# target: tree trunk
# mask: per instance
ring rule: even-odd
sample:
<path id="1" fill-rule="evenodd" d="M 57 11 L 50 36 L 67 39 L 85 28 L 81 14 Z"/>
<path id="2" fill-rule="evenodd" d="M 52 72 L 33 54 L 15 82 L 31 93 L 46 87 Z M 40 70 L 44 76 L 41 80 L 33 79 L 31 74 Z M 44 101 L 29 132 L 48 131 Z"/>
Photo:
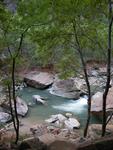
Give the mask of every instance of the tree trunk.
<path id="1" fill-rule="evenodd" d="M 112 16 L 112 6 L 111 2 L 112 4 L 111 0 L 109 0 L 109 22 L 108 37 L 108 44 L 107 59 L 107 80 L 105 90 L 103 94 L 103 115 L 102 130 L 102 136 L 105 136 L 106 128 L 106 103 L 107 97 L 109 90 L 110 85 L 111 73 L 111 40 L 112 26 L 113 19 Z"/>
<path id="2" fill-rule="evenodd" d="M 16 138 L 15 143 L 17 144 L 19 137 L 19 120 L 17 112 L 16 100 L 15 87 L 15 63 L 16 59 L 14 57 L 12 60 L 12 79 L 13 93 L 12 92 L 13 96 L 14 108 L 16 123 Z"/>
<path id="3" fill-rule="evenodd" d="M 84 130 L 84 137 L 88 136 L 87 135 L 87 133 L 90 121 L 91 116 L 90 112 L 91 108 L 91 92 L 90 85 L 88 77 L 87 70 L 83 55 L 82 50 L 80 46 L 79 40 L 77 35 L 76 28 L 75 24 L 76 24 L 74 20 L 73 22 L 73 26 L 75 37 L 76 42 L 78 47 L 77 50 L 79 54 L 83 69 L 85 78 L 86 86 L 87 84 L 88 96 L 88 115 L 85 129 Z"/>
<path id="4" fill-rule="evenodd" d="M 16 133 L 16 127 L 15 118 L 13 112 L 12 103 L 11 98 L 12 100 L 11 95 L 11 87 L 8 83 L 8 95 L 10 108 L 10 112 L 12 117 L 13 125 Z"/>

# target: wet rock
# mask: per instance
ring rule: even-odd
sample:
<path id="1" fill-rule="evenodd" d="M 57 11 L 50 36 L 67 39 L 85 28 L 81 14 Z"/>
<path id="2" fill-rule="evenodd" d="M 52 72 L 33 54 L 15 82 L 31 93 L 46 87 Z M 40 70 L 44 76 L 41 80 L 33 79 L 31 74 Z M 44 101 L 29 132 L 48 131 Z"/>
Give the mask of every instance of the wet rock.
<path id="1" fill-rule="evenodd" d="M 33 71 L 35 72 L 29 72 L 29 73 L 25 75 L 24 80 L 25 81 L 27 85 L 40 89 L 43 89 L 48 87 L 52 84 L 54 79 L 54 75 L 47 72 L 39 72 Z"/>
<path id="2" fill-rule="evenodd" d="M 10 121 L 11 119 L 11 115 L 7 113 L 3 112 L 0 112 L 0 123 L 6 123 Z"/>
<path id="3" fill-rule="evenodd" d="M 37 104 L 44 104 L 42 105 L 46 104 L 45 98 L 40 96 L 41 95 L 33 95 L 32 98 L 33 96 L 33 101 Z"/>

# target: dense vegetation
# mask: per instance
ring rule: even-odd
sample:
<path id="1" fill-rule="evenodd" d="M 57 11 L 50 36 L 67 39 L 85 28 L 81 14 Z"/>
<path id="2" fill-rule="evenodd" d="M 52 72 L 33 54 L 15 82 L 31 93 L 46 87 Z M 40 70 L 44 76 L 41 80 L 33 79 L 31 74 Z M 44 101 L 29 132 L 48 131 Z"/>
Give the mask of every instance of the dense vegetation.
<path id="1" fill-rule="evenodd" d="M 106 98 L 109 90 L 110 78 L 111 51 L 112 47 L 111 43 L 113 14 L 112 13 L 112 4 L 111 0 L 102 0 L 104 1 L 96 0 L 86 0 L 82 1 L 76 0 L 35 0 L 23 0 L 17 1 L 15 0 L 13 8 L 9 8 L 2 0 L 0 3 L 0 61 L 1 72 L 3 81 L 3 85 L 7 86 L 9 93 L 9 99 L 11 107 L 11 112 L 16 133 L 17 137 L 15 142 L 18 143 L 19 133 L 19 123 L 16 106 L 15 83 L 16 79 L 15 77 L 15 73 L 19 67 L 25 63 L 25 66 L 32 65 L 37 66 L 44 66 L 50 64 L 54 66 L 55 70 L 57 70 L 62 78 L 72 77 L 78 72 L 78 68 L 82 68 L 84 72 L 84 77 L 87 84 L 88 94 L 88 115 L 87 124 L 84 133 L 85 138 L 87 135 L 88 126 L 90 122 L 91 93 L 90 85 L 88 79 L 87 71 L 86 62 L 91 59 L 95 60 L 104 61 L 108 64 L 107 67 L 107 76 L 106 87 L 105 92 L 103 96 L 103 121 L 102 136 L 106 135 L 105 134 L 106 126 Z M 12 108 L 11 99 L 13 99 L 15 106 L 15 110 L 16 111 L 12 112 Z M 13 92 L 11 91 L 11 87 L 13 88 Z M 109 31 L 107 30 L 109 25 Z"/>

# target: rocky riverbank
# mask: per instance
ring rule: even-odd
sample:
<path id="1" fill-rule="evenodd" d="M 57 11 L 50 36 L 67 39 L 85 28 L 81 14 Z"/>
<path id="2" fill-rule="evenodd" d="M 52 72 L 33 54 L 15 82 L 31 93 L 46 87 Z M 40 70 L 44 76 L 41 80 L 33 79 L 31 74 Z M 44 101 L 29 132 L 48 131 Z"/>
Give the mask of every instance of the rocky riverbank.
<path id="1" fill-rule="evenodd" d="M 26 84 L 30 86 L 32 86 L 38 89 L 44 89 L 50 86 L 52 87 L 49 89 L 50 93 L 55 95 L 71 99 L 79 99 L 81 95 L 86 94 L 87 94 L 87 89 L 86 84 L 84 78 L 82 74 L 75 77 L 71 77 L 71 78 L 65 80 L 61 80 L 57 74 L 49 72 L 39 71 L 33 71 L 25 73 L 21 76 L 21 77 L 25 83 L 19 84 L 21 83 L 16 84 L 16 88 L 17 90 L 21 90 L 25 87 L 26 89 Z M 92 105 L 91 110 L 94 114 L 98 114 L 102 112 L 102 93 L 104 89 L 105 85 L 106 77 L 106 71 L 104 67 L 102 68 L 93 68 L 95 69 L 90 68 L 88 71 L 89 81 L 91 86 L 92 96 Z M 18 114 L 22 116 L 24 116 L 27 114 L 28 110 L 28 108 L 32 106 L 32 102 L 26 103 L 20 98 L 22 97 L 17 97 L 17 106 Z M 3 109 L 0 112 L 2 113 L 4 112 L 9 114 L 9 104 L 7 100 L 6 102 L 6 97 L 2 97 L 0 104 Z M 109 93 L 109 97 L 107 103 L 107 108 L 110 112 L 111 111 L 112 103 L 112 98 L 111 100 L 112 94 L 112 86 Z M 46 101 L 42 99 L 40 95 L 38 95 L 38 99 L 35 98 L 35 101 L 39 102 L 39 98 L 40 98 L 40 102 L 45 104 Z M 113 84 L 112 79 L 111 81 L 111 87 Z M 35 96 L 36 98 L 36 95 L 32 95 Z M 6 123 L 8 121 L 7 119 Z"/>
<path id="2" fill-rule="evenodd" d="M 45 144 L 53 142 L 52 138 L 56 141 L 58 139 L 63 139 L 67 140 L 74 141 L 81 136 L 81 130 L 77 128 L 81 127 L 80 126 L 80 122 L 74 118 L 68 112 L 68 117 L 61 114 L 52 115 L 48 120 L 45 120 L 49 123 L 37 123 L 38 121 L 35 123 L 27 122 L 25 118 L 19 120 L 21 120 L 20 127 L 20 135 L 23 136 L 32 136 L 36 138 L 38 138 L 43 142 L 45 142 Z M 50 86 L 51 86 L 50 91 L 51 94 L 57 95 L 62 97 L 74 99 L 78 99 L 81 95 L 86 94 L 87 94 L 87 90 L 85 81 L 82 75 L 76 77 L 72 77 L 66 80 L 60 80 L 57 74 L 55 75 L 51 73 L 45 72 L 31 72 L 25 76 L 23 76 L 23 81 L 25 81 L 27 85 L 40 89 L 44 89 L 49 87 Z M 104 90 L 106 78 L 105 69 L 103 72 L 103 68 L 99 68 L 97 71 L 97 69 L 93 69 L 88 72 L 90 85 L 91 85 L 92 95 L 92 104 L 91 109 L 92 113 L 99 114 L 102 112 L 102 95 Z M 5 97 L 2 96 L 1 103 L 0 116 L 0 120 L 2 123 L 11 121 L 11 117 L 9 111 L 9 104 Z M 27 106 L 27 102 L 26 104 L 20 97 L 17 97 L 17 106 L 18 114 L 22 116 L 26 115 L 31 105 Z M 92 139 L 96 138 L 95 139 L 99 137 L 101 132 L 101 129 L 100 125 L 91 125 L 89 129 L 88 138 Z M 111 112 L 113 106 L 112 103 L 113 83 L 111 79 L 111 86 L 107 99 L 107 108 L 108 112 Z M 11 126 L 5 129 L 1 130 L 3 131 L 4 130 L 4 135 L 2 135 L 3 139 L 7 139 L 7 135 L 8 133 L 10 137 L 15 137 L 14 132 L 12 132 L 13 127 L 11 123 Z M 107 130 L 107 134 L 112 133 L 112 123 L 108 128 Z M 16 89 L 21 91 L 24 87 L 20 88 L 20 87 Z M 39 99 L 36 100 L 36 94 L 35 96 L 35 101 L 39 102 Z M 39 94 L 37 98 L 42 98 Z M 111 120 L 110 124 L 113 121 Z M 95 136 L 95 132 L 96 130 L 96 134 Z M 42 102 L 43 98 L 41 101 Z"/>

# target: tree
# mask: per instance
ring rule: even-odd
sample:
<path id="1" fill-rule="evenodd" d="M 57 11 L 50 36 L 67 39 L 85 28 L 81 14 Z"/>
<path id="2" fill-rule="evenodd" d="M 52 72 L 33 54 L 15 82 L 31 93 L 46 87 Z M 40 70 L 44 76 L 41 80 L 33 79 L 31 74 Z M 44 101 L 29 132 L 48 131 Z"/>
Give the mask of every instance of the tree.
<path id="1" fill-rule="evenodd" d="M 10 83 L 8 81 L 7 84 L 9 96 L 10 111 L 12 116 L 13 123 L 16 134 L 16 138 L 15 143 L 17 144 L 19 137 L 19 120 L 17 111 L 16 100 L 15 80 L 15 70 L 17 58 L 19 59 L 22 46 L 24 35 L 28 28 L 27 28 L 21 33 L 19 30 L 18 25 L 17 27 L 16 25 L 17 21 L 17 19 L 8 11 L 3 7 L 5 6 L 1 6 L 2 8 L 2 12 L 1 17 L 2 15 L 0 22 L 1 20 L 1 29 L 2 37 L 4 40 L 4 48 L 6 48 L 9 54 L 7 54 L 7 56 L 9 60 L 10 66 L 8 63 L 10 71 L 9 69 L 9 74 L 11 73 L 11 79 L 9 79 Z M 15 36 L 15 37 L 12 38 L 11 37 L 11 36 Z M 13 104 L 14 106 L 14 112 L 13 109 Z M 18 39 L 18 42 L 15 41 Z M 21 37 L 16 37 L 17 36 L 19 36 Z M 10 77 L 10 75 L 7 76 Z M 16 33 L 14 32 L 17 31 Z M 17 44 L 18 46 L 15 45 Z M 12 93 L 11 91 L 12 88 Z M 12 101 L 13 98 L 13 103 Z M 14 27 L 16 26 L 16 28 Z M 18 31 L 18 35 L 17 34 Z"/>
<path id="2" fill-rule="evenodd" d="M 111 74 L 111 49 L 112 51 L 111 43 L 112 33 L 111 35 L 112 31 L 113 18 L 112 11 L 112 6 L 113 2 L 110 0 L 108 0 L 109 10 L 109 23 L 108 27 L 109 25 L 108 34 L 108 43 L 107 58 L 107 78 L 105 90 L 103 94 L 103 116 L 102 131 L 102 136 L 104 136 L 106 131 L 106 126 L 107 125 L 106 122 L 107 124 L 106 116 L 107 118 L 106 113 L 106 103 L 107 97 L 109 90 L 110 86 Z"/>
<path id="3" fill-rule="evenodd" d="M 86 137 L 91 115 L 90 116 L 91 102 L 91 91 L 90 84 L 88 78 L 86 62 L 88 58 L 97 58 L 97 59 L 101 58 L 105 60 L 107 54 L 103 52 L 105 48 L 107 46 L 101 43 L 105 43 L 107 34 L 106 19 L 106 1 L 101 2 L 97 0 L 93 1 L 89 0 L 81 1 L 69 1 L 65 0 L 63 1 L 57 0 L 59 1 L 53 1 L 51 8 L 52 13 L 51 17 L 55 18 L 53 22 L 50 25 L 43 27 L 43 29 L 38 30 L 33 33 L 33 38 L 32 38 L 34 42 L 37 42 L 37 51 L 39 58 L 47 62 L 44 63 L 53 63 L 59 67 L 60 66 L 61 68 L 60 73 L 64 75 L 62 76 L 65 77 L 74 76 L 78 69 L 81 65 L 84 72 L 84 77 L 86 82 L 88 94 L 88 116 L 86 126 L 84 132 L 84 137 Z M 91 56 L 87 56 L 90 52 Z"/>
<path id="4" fill-rule="evenodd" d="M 14 127 L 16 134 L 16 139 L 15 141 L 16 145 L 19 139 L 19 119 L 17 111 L 16 96 L 15 84 L 16 82 L 16 77 L 15 73 L 17 68 L 17 63 L 19 59 L 19 62 L 21 57 L 22 59 L 23 52 L 23 48 L 24 40 L 28 40 L 29 39 L 29 35 L 25 38 L 26 33 L 28 33 L 32 27 L 33 30 L 33 27 L 39 27 L 44 24 L 46 24 L 45 22 L 47 17 L 45 17 L 45 14 L 47 14 L 47 11 L 45 11 L 45 6 L 47 6 L 48 0 L 47 2 L 43 1 L 38 1 L 41 3 L 39 3 L 35 0 L 31 0 L 28 2 L 26 0 L 18 2 L 18 3 L 16 12 L 9 11 L 11 10 L 7 8 L 4 5 L 0 4 L 0 30 L 1 36 L 0 34 L 0 39 L 2 39 L 3 48 L 2 46 L 2 48 L 5 54 L 6 51 L 6 57 L 7 57 L 6 61 L 9 63 L 4 65 L 8 67 L 6 71 L 5 69 L 8 79 L 6 83 L 8 90 L 9 98 L 10 110 L 12 117 Z M 14 105 L 14 109 L 13 111 L 13 107 Z M 38 10 L 37 8 L 38 5 Z"/>

